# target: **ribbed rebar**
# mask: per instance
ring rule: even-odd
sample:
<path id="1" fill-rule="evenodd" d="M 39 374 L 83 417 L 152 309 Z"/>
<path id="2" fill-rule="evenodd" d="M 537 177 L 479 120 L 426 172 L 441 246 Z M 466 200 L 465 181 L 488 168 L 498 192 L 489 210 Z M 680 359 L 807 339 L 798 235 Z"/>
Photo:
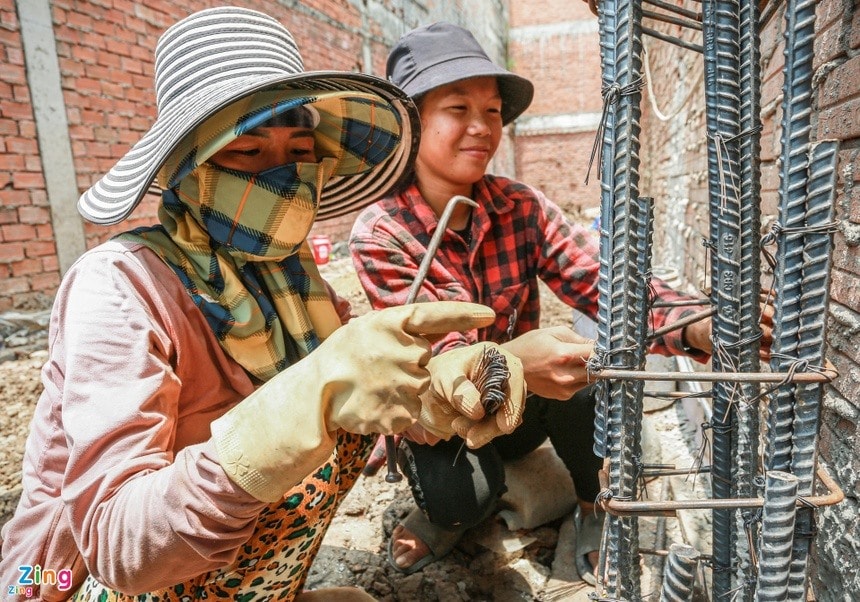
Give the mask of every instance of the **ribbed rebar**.
<path id="1" fill-rule="evenodd" d="M 833 218 L 839 142 L 830 140 L 811 145 L 807 189 L 806 231 L 804 235 L 804 251 L 803 282 L 798 349 L 798 358 L 814 366 L 824 365 L 824 352 L 826 309 L 829 301 L 830 265 L 833 240 L 832 222 Z M 823 384 L 796 385 L 794 406 L 791 471 L 798 479 L 798 493 L 807 496 L 813 494 L 820 412 L 824 389 Z M 789 587 L 789 599 L 805 599 L 808 556 L 814 532 L 814 510 L 805 507 L 797 513 L 797 533 L 794 540 Z"/>
<path id="2" fill-rule="evenodd" d="M 613 172 L 611 159 L 604 150 L 612 147 L 616 112 L 608 110 L 607 99 L 604 94 L 604 108 L 602 118 L 602 130 L 598 130 L 599 139 L 595 143 L 602 152 L 598 158 L 601 192 L 599 255 L 597 344 L 598 351 L 609 349 L 610 301 L 612 297 L 611 285 L 612 243 L 614 231 L 613 208 Z M 615 12 L 617 8 L 615 0 L 611 0 L 601 4 L 598 14 L 600 52 L 601 57 L 602 88 L 607 89 L 616 79 L 616 43 Z M 607 427 L 610 390 L 609 383 L 602 381 L 595 385 L 596 405 L 595 409 L 594 452 L 600 457 L 607 457 Z"/>
<path id="3" fill-rule="evenodd" d="M 695 581 L 700 557 L 699 553 L 694 547 L 684 544 L 675 543 L 670 546 L 669 552 L 664 571 L 660 602 L 688 602 L 693 599 Z"/>
<path id="4" fill-rule="evenodd" d="M 644 320 L 647 316 L 647 289 L 642 283 L 641 268 L 636 259 L 641 237 L 636 225 L 638 214 L 639 125 L 641 93 L 641 7 L 639 2 L 627 0 L 611 0 L 600 4 L 600 20 L 604 109 L 601 163 L 601 267 L 598 336 L 598 351 L 604 365 L 636 369 L 644 366 L 636 352 L 638 334 L 640 346 L 645 334 Z M 639 455 L 642 384 L 621 380 L 609 383 L 602 389 L 601 412 L 596 418 L 595 443 L 609 458 L 609 482 L 611 495 L 631 499 L 636 495 L 636 460 Z M 640 574 L 638 558 L 638 519 L 611 517 L 607 522 L 606 547 L 601 549 L 601 584 L 610 596 L 631 599 L 639 598 Z"/>
<path id="5" fill-rule="evenodd" d="M 796 510 L 798 481 L 796 476 L 782 471 L 769 471 L 766 475 L 760 550 L 758 584 L 755 599 L 760 602 L 795 600 L 805 599 L 788 596 L 788 589 Z"/>
<path id="6" fill-rule="evenodd" d="M 760 372 L 760 309 L 761 275 L 759 233 L 761 228 L 760 167 L 761 143 L 760 96 L 761 82 L 760 69 L 759 6 L 758 2 L 742 2 L 739 11 L 740 81 L 739 149 L 740 171 L 740 299 L 739 335 L 741 342 L 738 349 L 739 372 Z M 758 403 L 747 404 L 758 396 L 760 386 L 749 382 L 740 384 L 741 402 L 736 411 L 736 433 L 733 443 L 736 461 L 733 480 L 735 497 L 754 497 L 757 493 L 754 482 L 759 472 L 759 432 Z M 749 538 L 737 536 L 736 541 L 739 570 L 738 578 L 743 587 L 737 599 L 752 601 L 756 568 L 753 562 L 757 551 L 749 550 Z M 746 527 L 744 514 L 736 513 L 735 533 L 739 533 Z"/>
<path id="7" fill-rule="evenodd" d="M 597 141 L 601 150 L 599 161 L 601 189 L 601 212 L 599 250 L 600 264 L 598 284 L 598 316 L 596 349 L 599 355 L 607 351 L 610 345 L 611 301 L 613 297 L 611 271 L 613 256 L 614 222 L 614 173 L 612 158 L 606 150 L 613 146 L 616 114 L 609 108 L 607 96 L 603 95 L 602 131 L 598 129 L 598 135 L 603 137 Z M 616 80 L 616 42 L 617 36 L 616 13 L 619 9 L 617 0 L 607 0 L 599 5 L 598 16 L 601 59 L 602 86 L 605 91 Z M 609 456 L 609 410 L 611 398 L 611 382 L 601 380 L 596 386 L 595 431 L 595 453 L 601 457 Z M 608 516 L 605 524 L 604 545 L 600 546 L 598 569 L 598 591 L 617 588 L 617 566 L 620 545 L 617 536 L 609 537 L 608 525 L 613 519 Z"/>
<path id="8" fill-rule="evenodd" d="M 774 332 L 771 366 L 775 372 L 786 372 L 797 358 L 799 338 L 803 273 L 803 229 L 806 216 L 806 195 L 808 175 L 808 155 L 811 118 L 812 74 L 815 9 L 815 0 L 788 0 L 785 7 L 786 23 L 785 35 L 782 133 L 781 137 L 782 161 L 778 193 L 779 203 L 779 222 L 784 231 L 777 239 L 777 263 L 774 273 L 774 288 L 779 291 L 775 301 Z M 786 385 L 777 390 L 768 406 L 768 430 L 765 464 L 766 470 L 790 470 L 793 426 L 794 386 Z"/>
<path id="9" fill-rule="evenodd" d="M 738 370 L 740 337 L 741 237 L 739 152 L 740 117 L 739 64 L 739 3 L 735 0 L 706 0 L 703 5 L 706 111 L 708 138 L 710 216 L 711 298 L 716 311 L 712 321 L 712 334 L 714 351 L 712 363 L 714 371 L 734 371 Z M 740 390 L 736 383 L 721 381 L 713 385 L 712 449 L 712 492 L 716 499 L 733 497 L 733 452 L 734 404 L 740 397 Z M 715 598 L 721 598 L 732 590 L 734 543 L 733 511 L 715 510 L 713 514 L 713 589 Z"/>

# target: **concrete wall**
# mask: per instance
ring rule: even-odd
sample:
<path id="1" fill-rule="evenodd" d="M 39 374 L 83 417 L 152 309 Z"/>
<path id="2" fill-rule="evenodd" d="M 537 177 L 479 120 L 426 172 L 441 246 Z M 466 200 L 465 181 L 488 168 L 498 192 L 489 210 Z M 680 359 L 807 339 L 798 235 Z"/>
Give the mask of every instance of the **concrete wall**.
<path id="1" fill-rule="evenodd" d="M 858 510 L 860 464 L 858 460 L 857 426 L 860 397 L 860 252 L 860 77 L 860 6 L 850 0 L 823 0 L 818 4 L 815 44 L 812 140 L 835 138 L 841 139 L 836 207 L 839 230 L 835 237 L 826 354 L 841 374 L 826 390 L 820 437 L 820 460 L 847 494 L 844 503 L 821 509 L 810 580 L 818 600 L 850 600 L 860 589 L 860 575 L 855 564 L 860 548 L 860 516 Z M 654 251 L 655 261 L 678 268 L 692 287 L 699 285 L 706 270 L 702 238 L 707 236 L 707 168 L 701 55 L 646 37 L 652 85 L 643 98 L 641 192 L 656 199 L 657 214 Z M 784 3 L 777 3 L 777 9 L 762 31 L 762 170 L 763 232 L 768 231 L 777 214 L 783 65 Z M 701 34 L 680 33 L 677 27 L 651 23 L 657 29 L 701 43 Z M 697 11 L 701 3 L 685 0 L 682 6 Z M 658 114 L 675 116 L 665 121 Z"/>
<path id="2" fill-rule="evenodd" d="M 115 227 L 94 226 L 79 219 L 74 208 L 79 194 L 97 180 L 146 131 L 154 120 L 153 51 L 159 35 L 171 24 L 194 11 L 223 3 L 212 0 L 134 2 L 130 0 L 0 0 L 0 187 L 0 311 L 48 307 L 64 270 L 80 253 L 121 231 L 154 222 L 158 199 L 153 194 L 140 205 L 130 219 Z M 342 69 L 383 75 L 388 48 L 403 33 L 413 27 L 442 19 L 470 26 L 492 56 L 503 63 L 506 57 L 508 0 L 237 0 L 233 3 L 265 12 L 281 20 L 295 36 L 308 69 Z M 322 224 L 314 233 L 330 233 L 334 239 L 346 237 L 354 216 Z M 496 162 L 496 172 L 514 174 L 512 143 L 508 139 Z"/>

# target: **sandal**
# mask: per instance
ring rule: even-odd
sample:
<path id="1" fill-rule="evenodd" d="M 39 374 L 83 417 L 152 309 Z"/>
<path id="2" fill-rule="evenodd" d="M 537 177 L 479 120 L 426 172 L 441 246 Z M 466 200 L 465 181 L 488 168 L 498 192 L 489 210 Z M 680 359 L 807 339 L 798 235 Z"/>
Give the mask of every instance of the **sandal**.
<path id="1" fill-rule="evenodd" d="M 575 515 L 575 521 L 577 534 L 576 543 L 575 564 L 581 579 L 592 586 L 596 586 L 595 568 L 588 559 L 588 554 L 592 552 L 599 552 L 602 538 L 605 512 L 589 512 L 584 517 L 581 509 L 577 508 Z"/>
<path id="2" fill-rule="evenodd" d="M 447 556 L 454 548 L 465 532 L 466 528 L 450 530 L 431 524 L 421 510 L 416 507 L 412 509 L 408 515 L 400 524 L 422 541 L 429 548 L 430 552 L 408 567 L 400 567 L 395 563 L 392 551 L 394 538 L 392 534 L 389 538 L 387 548 L 387 558 L 390 565 L 398 571 L 407 575 L 413 574 L 428 565 Z"/>

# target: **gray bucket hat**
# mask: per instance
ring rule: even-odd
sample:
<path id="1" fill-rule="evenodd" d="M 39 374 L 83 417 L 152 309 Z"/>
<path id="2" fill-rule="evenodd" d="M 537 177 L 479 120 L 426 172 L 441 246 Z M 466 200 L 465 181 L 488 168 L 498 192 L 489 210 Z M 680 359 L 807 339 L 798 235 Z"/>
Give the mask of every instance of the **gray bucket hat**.
<path id="1" fill-rule="evenodd" d="M 493 63 L 469 30 L 447 22 L 438 22 L 406 32 L 392 49 L 387 60 L 386 74 L 389 80 L 413 98 L 444 85 L 476 77 L 493 76 L 497 78 L 499 90 L 502 100 L 502 120 L 506 126 L 528 108 L 533 98 L 534 90 L 532 83 L 527 79 L 512 73 Z"/>
<path id="2" fill-rule="evenodd" d="M 418 114 L 413 102 L 397 87 L 381 78 L 359 73 L 327 71 L 305 71 L 302 58 L 290 32 L 274 18 L 256 11 L 237 7 L 218 7 L 197 12 L 172 25 L 159 39 L 155 53 L 155 73 L 157 117 L 152 126 L 113 168 L 79 198 L 78 210 L 87 220 L 100 224 L 114 224 L 126 218 L 138 204 L 173 153 L 185 148 L 205 123 L 254 95 L 274 90 L 304 90 L 345 96 L 361 93 L 377 98 L 374 103 L 396 116 L 397 131 L 380 132 L 366 126 L 360 115 L 343 114 L 343 123 L 352 124 L 350 145 L 362 149 L 362 142 L 381 151 L 354 163 L 361 164 L 350 173 L 339 172 L 323 186 L 317 220 L 340 216 L 364 207 L 382 196 L 404 176 L 417 150 L 420 133 Z M 352 111 L 372 103 L 359 99 L 347 104 Z M 366 131 L 365 141 L 358 139 Z"/>

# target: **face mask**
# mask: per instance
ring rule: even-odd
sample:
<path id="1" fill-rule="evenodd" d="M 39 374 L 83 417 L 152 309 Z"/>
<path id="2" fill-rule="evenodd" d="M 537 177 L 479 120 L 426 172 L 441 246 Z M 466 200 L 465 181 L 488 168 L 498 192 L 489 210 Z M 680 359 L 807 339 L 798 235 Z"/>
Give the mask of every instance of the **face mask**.
<path id="1" fill-rule="evenodd" d="M 296 252 L 309 233 L 317 213 L 321 189 L 334 167 L 333 159 L 326 158 L 318 163 L 294 163 L 254 173 L 231 170 L 207 163 L 200 165 L 178 184 L 178 196 L 213 240 L 221 245 L 249 256 L 248 259 L 280 259 Z"/>

